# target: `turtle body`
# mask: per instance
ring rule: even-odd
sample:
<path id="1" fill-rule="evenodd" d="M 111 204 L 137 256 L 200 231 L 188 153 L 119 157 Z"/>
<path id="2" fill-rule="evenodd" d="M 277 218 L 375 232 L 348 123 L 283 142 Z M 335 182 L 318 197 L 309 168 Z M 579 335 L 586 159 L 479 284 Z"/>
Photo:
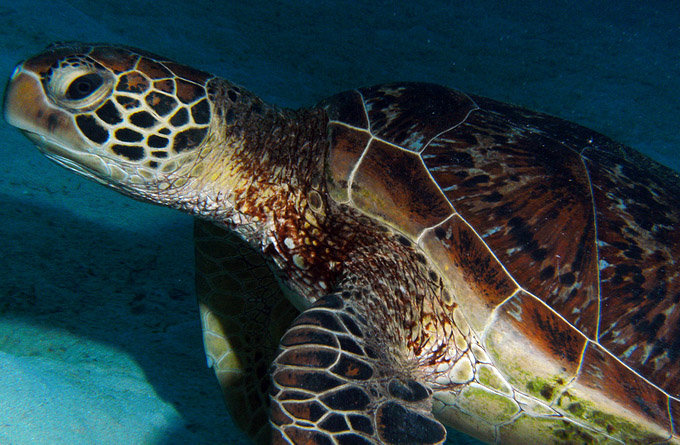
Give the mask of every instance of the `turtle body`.
<path id="1" fill-rule="evenodd" d="M 5 116 L 55 162 L 133 197 L 196 214 L 197 290 L 207 356 L 238 424 L 257 442 L 321 444 L 443 443 L 448 425 L 490 443 L 641 443 L 680 443 L 680 207 L 680 176 L 654 161 L 589 129 L 543 114 L 431 84 L 398 83 L 358 89 L 333 96 L 313 108 L 293 111 L 268 105 L 244 89 L 219 78 L 142 51 L 113 46 L 62 43 L 24 62 L 15 71 L 6 91 Z"/>

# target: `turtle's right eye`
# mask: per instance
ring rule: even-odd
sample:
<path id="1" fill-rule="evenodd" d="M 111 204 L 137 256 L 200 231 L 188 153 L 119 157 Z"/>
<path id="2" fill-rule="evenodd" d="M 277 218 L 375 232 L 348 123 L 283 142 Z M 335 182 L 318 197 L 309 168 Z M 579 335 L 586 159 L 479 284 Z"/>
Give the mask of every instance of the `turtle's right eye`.
<path id="1" fill-rule="evenodd" d="M 91 73 L 78 77 L 71 82 L 64 95 L 66 99 L 73 100 L 80 100 L 85 98 L 98 89 L 103 83 L 103 79 L 99 74 Z"/>

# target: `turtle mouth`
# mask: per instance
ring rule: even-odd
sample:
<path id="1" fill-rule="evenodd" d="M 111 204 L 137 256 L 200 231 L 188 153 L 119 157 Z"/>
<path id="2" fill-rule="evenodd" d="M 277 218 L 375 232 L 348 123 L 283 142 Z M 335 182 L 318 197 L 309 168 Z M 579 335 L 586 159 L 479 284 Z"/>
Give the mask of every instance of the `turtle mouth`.
<path id="1" fill-rule="evenodd" d="M 106 163 L 99 157 L 91 154 L 75 151 L 51 138 L 36 132 L 24 129 L 21 129 L 22 133 L 35 144 L 38 150 L 53 162 L 78 174 L 101 183 L 107 183 L 102 178 L 102 176 L 106 177 L 112 174 Z"/>

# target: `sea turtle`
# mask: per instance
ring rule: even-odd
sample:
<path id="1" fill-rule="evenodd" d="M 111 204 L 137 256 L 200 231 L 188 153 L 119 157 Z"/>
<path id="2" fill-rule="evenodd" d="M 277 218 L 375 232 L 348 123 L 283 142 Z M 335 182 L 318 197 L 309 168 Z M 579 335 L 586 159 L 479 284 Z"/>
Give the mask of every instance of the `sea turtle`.
<path id="1" fill-rule="evenodd" d="M 146 52 L 125 47 L 69 43 L 55 45 L 16 67 L 6 91 L 5 118 L 29 137 L 51 160 L 130 196 L 185 211 L 196 216 L 197 287 L 207 355 L 237 421 L 256 441 L 305 444 L 442 443 L 449 425 L 491 443 L 680 443 L 680 179 L 677 173 L 593 131 L 553 117 L 429 83 L 396 83 L 357 89 L 335 95 L 312 108 L 293 111 L 266 104 L 250 92 L 223 79 Z"/>

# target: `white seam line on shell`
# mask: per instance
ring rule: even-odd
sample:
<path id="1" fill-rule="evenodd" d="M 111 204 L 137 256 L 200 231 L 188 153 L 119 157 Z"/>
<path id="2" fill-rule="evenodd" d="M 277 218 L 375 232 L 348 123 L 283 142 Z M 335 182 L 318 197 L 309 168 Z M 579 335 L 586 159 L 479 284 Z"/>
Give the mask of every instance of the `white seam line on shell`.
<path id="1" fill-rule="evenodd" d="M 419 155 L 426 150 L 433 140 L 439 138 L 443 134 L 456 128 L 461 125 L 465 123 L 471 114 L 471 113 L 475 111 L 480 110 L 480 108 L 476 102 L 466 94 L 460 92 L 458 93 L 462 94 L 470 100 L 474 106 L 471 110 L 469 110 L 465 117 L 458 123 L 440 132 L 430 139 L 427 143 L 423 145 L 422 149 L 417 152 Z"/>
<path id="2" fill-rule="evenodd" d="M 566 385 L 562 389 L 558 395 L 556 396 L 554 400 L 549 406 L 552 407 L 555 405 L 562 396 L 571 386 L 576 380 L 581 373 L 582 368 L 586 351 L 589 344 L 593 342 L 586 337 L 586 341 L 580 355 L 579 364 L 574 375 Z"/>
<path id="3" fill-rule="evenodd" d="M 498 317 L 498 313 L 501 307 L 523 290 L 522 288 L 518 286 L 513 293 L 496 306 L 491 312 L 491 315 L 487 319 L 487 324 L 482 332 L 479 336 L 482 344 L 486 343 L 486 338 L 488 334 L 488 331 L 495 322 Z"/>
<path id="4" fill-rule="evenodd" d="M 671 438 L 673 437 L 672 436 L 677 434 L 680 433 L 679 431 L 676 431 L 674 423 L 671 406 L 671 398 L 669 395 L 667 402 L 667 406 L 671 428 Z"/>
<path id="5" fill-rule="evenodd" d="M 426 232 L 433 230 L 442 225 L 458 214 L 455 210 L 456 209 L 453 209 L 453 213 L 438 223 L 427 228 L 423 229 L 416 239 L 415 242 L 416 245 L 420 245 L 422 239 Z"/>
<path id="6" fill-rule="evenodd" d="M 357 90 L 355 90 L 360 97 L 366 120 L 368 129 L 367 131 L 370 137 L 361 155 L 349 175 L 348 180 L 347 190 L 348 198 L 348 202 L 353 204 L 352 199 L 352 187 L 356 173 L 364 158 L 367 153 L 371 143 L 375 138 L 371 131 L 371 123 L 369 119 L 368 112 L 366 106 L 365 100 L 362 94 Z"/>
<path id="7" fill-rule="evenodd" d="M 522 287 L 517 282 L 479 234 L 459 213 L 454 213 L 446 219 L 458 214 L 462 221 L 469 226 L 512 281 L 517 286 L 516 290 L 493 310 L 489 320 L 493 320 L 493 314 L 504 304 L 513 297 L 521 290 L 537 300 L 544 305 L 554 314 L 581 335 L 586 338 L 587 342 L 595 343 L 599 346 L 610 356 L 647 383 L 671 399 L 680 402 L 680 398 L 672 396 L 664 390 L 641 375 L 617 357 L 615 356 L 599 343 L 599 339 L 593 340 L 582 334 L 579 329 L 535 295 Z M 349 125 L 342 122 L 334 121 L 330 121 L 340 125 L 367 133 L 372 136 L 350 176 L 353 179 L 354 174 L 366 153 L 369 144 L 374 140 L 380 141 L 403 151 L 414 153 L 390 142 L 374 136 L 370 131 Z M 546 138 L 554 141 L 564 146 L 571 151 L 581 155 L 577 151 L 567 146 L 561 142 L 545 136 Z M 480 336 L 480 341 L 484 339 L 488 328 L 493 324 L 489 323 Z M 351 182 L 350 184 L 348 193 L 351 202 Z M 362 97 L 362 103 L 365 111 L 365 104 Z M 598 267 L 598 276 L 599 274 L 599 265 Z M 474 110 L 471 110 L 468 115 Z"/>
<path id="8" fill-rule="evenodd" d="M 468 226 L 484 245 L 488 251 L 498 263 L 506 274 L 519 289 L 524 291 L 530 294 L 527 290 L 523 289 L 515 279 L 509 272 L 504 265 L 489 246 L 474 228 L 463 216 L 459 214 L 462 221 Z"/>
<path id="9" fill-rule="evenodd" d="M 496 256 L 490 248 L 481 237 L 467 221 L 463 217 L 459 215 L 461 218 L 480 239 L 482 241 L 489 251 L 509 277 L 518 288 L 514 293 L 495 308 L 493 312 L 496 311 L 511 298 L 515 296 L 520 289 L 528 295 L 532 297 L 542 304 L 556 316 L 562 320 L 579 334 L 589 341 L 596 344 L 602 348 L 606 353 L 640 378 L 667 396 L 671 397 L 675 400 L 680 400 L 672 396 L 660 387 L 643 376 L 610 352 L 607 348 L 603 347 L 597 340 L 593 340 L 586 336 L 576 327 L 569 321 L 539 298 L 531 292 L 523 288 L 516 282 L 514 278 L 507 270 L 500 260 Z M 484 332 L 487 330 L 490 325 L 485 328 Z"/>
<path id="10" fill-rule="evenodd" d="M 375 139 L 372 135 L 368 141 L 361 155 L 355 165 L 352 169 L 348 178 L 347 192 L 348 196 L 348 203 L 354 204 L 352 198 L 353 193 L 352 188 L 354 180 L 356 173 L 366 154 L 367 153 L 371 143 Z"/>
<path id="11" fill-rule="evenodd" d="M 588 180 L 589 190 L 591 200 L 593 215 L 594 237 L 595 263 L 597 274 L 597 299 L 598 303 L 597 314 L 596 332 L 594 337 L 599 343 L 602 308 L 601 291 L 601 280 L 600 273 L 598 237 L 598 230 L 596 206 L 591 177 L 583 155 L 582 153 L 589 147 L 586 147 L 578 154 L 581 161 Z"/>

